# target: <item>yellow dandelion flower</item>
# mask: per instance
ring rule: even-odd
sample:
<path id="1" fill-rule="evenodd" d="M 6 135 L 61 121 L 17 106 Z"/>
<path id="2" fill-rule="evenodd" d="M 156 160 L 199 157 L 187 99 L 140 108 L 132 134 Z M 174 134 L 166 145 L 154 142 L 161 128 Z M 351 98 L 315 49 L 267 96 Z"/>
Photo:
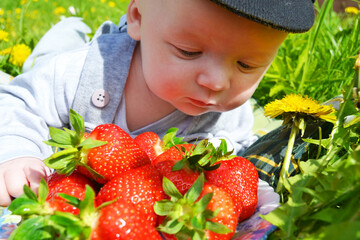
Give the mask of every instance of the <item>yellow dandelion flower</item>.
<path id="1" fill-rule="evenodd" d="M 60 15 L 65 13 L 66 11 L 66 9 L 64 7 L 60 6 L 58 7 L 56 7 L 54 11 L 55 16 L 56 15 Z"/>
<path id="2" fill-rule="evenodd" d="M 105 3 L 107 1 L 105 0 L 101 0 L 101 3 Z"/>
<path id="3" fill-rule="evenodd" d="M 9 33 L 3 30 L 0 30 L 0 41 L 6 41 L 6 43 L 9 39 L 8 40 Z"/>
<path id="4" fill-rule="evenodd" d="M 346 7 L 345 10 L 346 13 L 353 14 L 357 15 L 359 12 L 359 10 L 355 7 Z"/>
<path id="5" fill-rule="evenodd" d="M 20 14 L 21 12 L 21 8 L 16 8 L 15 11 L 16 14 Z"/>
<path id="6" fill-rule="evenodd" d="M 0 8 L 0 15 L 4 15 L 4 9 Z"/>
<path id="7" fill-rule="evenodd" d="M 91 7 L 90 10 L 91 13 L 95 13 L 96 10 L 95 7 Z"/>
<path id="8" fill-rule="evenodd" d="M 312 120 L 318 120 L 322 119 L 328 121 L 335 121 L 336 117 L 330 114 L 335 113 L 335 109 L 331 106 L 321 105 L 316 101 L 306 96 L 302 97 L 301 95 L 295 94 L 291 94 L 286 96 L 282 99 L 271 102 L 264 107 L 264 115 L 274 118 L 278 116 L 282 115 L 284 120 L 283 123 L 289 126 L 291 126 L 291 130 L 286 151 L 282 165 L 280 173 L 280 178 L 276 190 L 278 193 L 282 192 L 284 187 L 284 183 L 288 176 L 288 171 L 295 139 L 299 131 L 303 134 L 305 130 L 307 121 Z"/>
<path id="9" fill-rule="evenodd" d="M 308 116 L 317 119 L 322 119 L 328 121 L 332 121 L 336 120 L 336 117 L 330 114 L 334 113 L 335 109 L 331 106 L 323 105 L 320 104 L 316 101 L 306 96 L 302 97 L 301 95 L 295 94 L 291 94 L 286 96 L 280 100 L 276 100 L 266 105 L 264 108 L 265 115 L 274 118 L 280 115 L 283 115 L 286 124 L 288 120 L 298 114 L 300 117 L 304 117 Z"/>
<path id="10" fill-rule="evenodd" d="M 21 0 L 20 3 L 22 5 L 26 4 L 27 2 L 27 0 Z"/>
<path id="11" fill-rule="evenodd" d="M 115 2 L 111 1 L 109 1 L 108 4 L 110 7 L 115 7 L 116 6 Z"/>
<path id="12" fill-rule="evenodd" d="M 22 67 L 25 61 L 31 53 L 31 50 L 27 45 L 23 44 L 18 44 L 14 46 L 0 51 L 0 55 L 8 55 L 10 54 L 9 62 L 14 65 L 17 66 Z"/>

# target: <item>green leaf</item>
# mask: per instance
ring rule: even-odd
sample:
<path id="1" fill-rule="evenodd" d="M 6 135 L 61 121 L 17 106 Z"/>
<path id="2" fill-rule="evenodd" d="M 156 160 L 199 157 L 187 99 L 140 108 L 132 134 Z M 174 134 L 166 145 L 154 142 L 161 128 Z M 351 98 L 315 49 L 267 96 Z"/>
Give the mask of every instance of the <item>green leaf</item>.
<path id="1" fill-rule="evenodd" d="M 161 200 L 157 201 L 156 201 L 153 207 L 154 210 L 157 215 L 162 216 L 166 216 L 170 214 L 174 209 L 174 202 L 170 201 L 166 199 Z"/>
<path id="2" fill-rule="evenodd" d="M 183 169 L 184 166 L 186 161 L 188 160 L 185 158 L 184 158 L 180 160 L 175 163 L 172 168 L 172 171 L 178 171 L 182 169 Z"/>
<path id="3" fill-rule="evenodd" d="M 184 197 L 189 200 L 188 201 L 193 203 L 194 202 L 197 200 L 201 193 L 202 192 L 205 179 L 205 177 L 203 173 L 202 172 L 193 184 L 185 194 L 185 196 Z"/>
<path id="4" fill-rule="evenodd" d="M 95 193 L 93 189 L 88 185 L 86 185 L 85 197 L 84 198 L 79 204 L 80 216 L 81 219 L 86 219 L 95 212 L 95 205 L 94 201 L 95 197 Z"/>
<path id="5" fill-rule="evenodd" d="M 200 154 L 201 155 L 207 150 L 208 144 L 209 144 L 208 139 L 204 139 L 202 140 L 196 144 L 196 145 L 192 152 L 192 155 L 196 155 Z"/>
<path id="6" fill-rule="evenodd" d="M 69 148 L 71 149 L 66 149 L 59 152 L 57 152 L 53 154 L 49 157 L 44 160 L 45 165 L 51 168 L 56 169 L 62 169 L 67 167 L 71 162 L 75 162 L 80 161 L 80 157 L 79 155 L 80 153 L 77 148 Z"/>
<path id="7" fill-rule="evenodd" d="M 216 211 L 212 211 L 209 209 L 205 209 L 202 214 L 205 220 L 206 219 L 211 219 L 215 217 L 216 217 L 220 210 L 221 209 L 214 210 Z"/>
<path id="8" fill-rule="evenodd" d="M 191 226 L 196 229 L 203 229 L 203 226 L 205 222 L 205 219 L 200 215 L 195 215 L 197 216 L 193 216 L 190 221 L 191 221 Z"/>
<path id="9" fill-rule="evenodd" d="M 178 129 L 179 128 L 170 128 L 164 136 L 162 140 L 163 141 L 164 149 L 165 151 L 173 146 L 181 144 L 187 144 L 187 142 L 182 142 L 183 138 L 176 137 L 176 136 Z"/>
<path id="10" fill-rule="evenodd" d="M 78 145 L 78 147 L 82 147 L 84 149 L 90 149 L 98 147 L 104 145 L 106 145 L 108 142 L 105 141 L 95 140 L 89 137 L 90 138 L 87 138 L 82 142 Z"/>
<path id="11" fill-rule="evenodd" d="M 64 212 L 55 212 L 55 215 L 50 216 L 50 219 L 55 225 L 63 227 L 63 235 L 67 236 L 68 238 L 73 239 L 78 236 L 83 232 L 85 227 L 83 225 L 81 220 L 77 217 L 70 213 Z"/>
<path id="12" fill-rule="evenodd" d="M 43 203 L 44 205 L 49 192 L 49 189 L 47 184 L 45 180 L 45 179 L 42 178 L 40 181 L 38 191 L 38 202 L 43 205 Z"/>
<path id="13" fill-rule="evenodd" d="M 195 206 L 196 212 L 200 213 L 204 211 L 205 211 L 206 208 L 210 202 L 213 196 L 213 192 L 209 193 L 208 193 L 203 196 L 200 200 L 196 202 L 194 206 Z"/>
<path id="14" fill-rule="evenodd" d="M 72 137 L 70 134 L 63 130 L 57 128 L 51 127 L 49 127 L 49 130 L 50 136 L 53 141 L 62 145 L 71 145 L 72 143 Z"/>
<path id="15" fill-rule="evenodd" d="M 301 139 L 305 142 L 306 142 L 314 144 L 319 145 L 320 141 L 320 140 L 314 139 L 303 139 L 305 138 Z M 327 148 L 328 148 L 330 141 L 330 139 L 321 139 L 321 145 L 322 147 Z"/>
<path id="16" fill-rule="evenodd" d="M 57 147 L 65 149 L 71 148 L 73 147 L 72 145 L 64 144 L 60 144 L 51 139 L 47 141 L 42 141 L 46 144 L 50 146 Z"/>
<path id="17" fill-rule="evenodd" d="M 20 197 L 13 200 L 9 206 L 9 209 L 12 213 L 20 215 L 24 215 L 29 213 L 33 213 L 42 209 L 42 205 L 37 202 L 37 198 L 36 200 L 33 199 Z M 29 208 L 30 206 L 30 209 L 26 209 Z"/>
<path id="18" fill-rule="evenodd" d="M 72 206 L 79 207 L 80 201 L 81 200 L 73 196 L 67 194 L 61 193 L 57 193 L 57 195 L 58 195 L 68 201 L 66 202 L 72 205 Z"/>
<path id="19" fill-rule="evenodd" d="M 171 200 L 178 200 L 182 198 L 183 198 L 183 196 L 176 187 L 168 178 L 164 177 L 163 176 L 163 181 L 162 186 L 165 193 L 166 194 L 171 197 Z"/>
<path id="20" fill-rule="evenodd" d="M 71 124 L 77 134 L 81 137 L 84 135 L 85 130 L 85 126 L 83 118 L 75 111 L 72 109 L 71 108 L 69 114 L 70 122 Z"/>
<path id="21" fill-rule="evenodd" d="M 165 220 L 159 225 L 157 229 L 160 231 L 170 234 L 175 234 L 179 232 L 183 227 L 184 226 L 184 222 L 180 222 L 176 219 L 168 220 L 170 219 L 165 218 Z"/>
<path id="22" fill-rule="evenodd" d="M 219 234 L 225 234 L 233 232 L 226 226 L 222 224 L 217 222 L 207 221 L 205 224 L 205 229 L 206 229 Z"/>
<path id="23" fill-rule="evenodd" d="M 37 195 L 32 191 L 28 185 L 24 185 L 23 188 L 24 194 L 30 199 L 35 200 L 33 201 L 38 201 Z"/>
<path id="24" fill-rule="evenodd" d="M 89 166 L 87 164 L 80 162 L 78 162 L 78 165 L 83 167 L 87 169 L 94 179 L 104 179 L 105 177 L 97 172 Z"/>
<path id="25" fill-rule="evenodd" d="M 50 227 L 47 223 L 48 223 L 47 219 L 41 216 L 37 216 L 26 220 L 20 224 L 16 230 L 12 232 L 12 233 L 9 238 L 9 240 L 37 240 L 56 239 L 55 233 L 53 228 Z"/>
<path id="26" fill-rule="evenodd" d="M 330 240 L 347 239 L 359 239 L 359 236 L 360 222 L 358 219 L 357 221 L 341 222 L 343 223 L 334 224 L 321 228 L 314 237 L 314 239 L 326 239 Z"/>

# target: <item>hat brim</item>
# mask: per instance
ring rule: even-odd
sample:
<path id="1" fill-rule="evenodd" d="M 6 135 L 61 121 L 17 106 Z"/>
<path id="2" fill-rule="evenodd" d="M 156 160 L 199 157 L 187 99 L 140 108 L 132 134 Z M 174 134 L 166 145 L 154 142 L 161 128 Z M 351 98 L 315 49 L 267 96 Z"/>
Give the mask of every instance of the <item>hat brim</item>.
<path id="1" fill-rule="evenodd" d="M 249 19 L 264 25 L 270 26 L 270 27 L 288 32 L 298 33 L 299 32 L 306 32 L 312 27 L 315 18 L 315 14 L 312 0 L 210 0 L 238 15 Z"/>

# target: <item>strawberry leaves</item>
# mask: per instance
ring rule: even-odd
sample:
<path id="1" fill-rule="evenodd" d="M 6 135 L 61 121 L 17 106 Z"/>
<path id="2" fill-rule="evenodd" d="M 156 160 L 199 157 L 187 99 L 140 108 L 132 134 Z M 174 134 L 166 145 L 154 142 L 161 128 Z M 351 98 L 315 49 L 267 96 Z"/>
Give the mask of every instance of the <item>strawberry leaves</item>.
<path id="1" fill-rule="evenodd" d="M 24 185 L 24 194 L 18 198 L 14 199 L 9 206 L 9 209 L 13 214 L 22 216 L 22 220 L 18 227 L 12 233 L 9 238 L 12 240 L 29 240 L 62 239 L 73 239 L 71 233 L 76 225 L 76 222 L 73 214 L 55 211 L 45 202 L 49 192 L 49 189 L 45 180 L 41 179 L 39 187 L 38 196 L 26 185 Z M 64 236 L 63 238 L 59 236 Z"/>
<path id="2" fill-rule="evenodd" d="M 155 213 L 161 216 L 165 216 L 164 221 L 159 225 L 158 230 L 169 234 L 174 234 L 179 239 L 206 239 L 205 230 L 209 230 L 217 233 L 224 234 L 229 233 L 232 231 L 224 225 L 207 220 L 213 218 L 218 214 L 218 210 L 214 211 L 207 209 L 207 207 L 213 197 L 213 193 L 208 193 L 198 200 L 203 188 L 205 177 L 201 173 L 197 179 L 184 196 L 182 195 L 171 181 L 165 177 L 163 179 L 163 187 L 164 191 L 170 198 L 170 200 L 166 199 L 155 202 L 154 207 Z"/>
<path id="3" fill-rule="evenodd" d="M 164 150 L 171 148 L 173 146 L 181 144 L 187 144 L 187 142 L 183 142 L 182 140 L 184 139 L 182 137 L 180 138 L 176 136 L 178 129 L 179 128 L 170 128 L 164 136 L 162 140 L 163 142 L 163 146 Z"/>
<path id="4" fill-rule="evenodd" d="M 42 179 L 39 188 L 39 197 L 26 185 L 24 187 L 24 194 L 18 198 L 13 200 L 8 209 L 14 214 L 22 216 L 22 220 L 18 227 L 12 233 L 9 238 L 13 240 L 23 240 L 68 239 L 89 239 L 91 232 L 91 224 L 96 216 L 96 210 L 113 203 L 113 201 L 107 202 L 101 205 L 95 209 L 94 205 L 95 191 L 87 184 L 84 201 L 77 198 L 63 193 L 57 193 L 70 204 L 76 207 L 80 210 L 79 216 L 77 216 L 67 212 L 56 211 L 52 210 L 46 202 L 46 199 L 48 195 L 49 189 L 44 179 Z"/>
<path id="5" fill-rule="evenodd" d="M 195 172 L 209 171 L 217 169 L 220 165 L 219 161 L 228 160 L 236 156 L 232 155 L 233 151 L 227 151 L 227 145 L 225 140 L 221 138 L 221 143 L 219 147 L 215 148 L 211 142 L 207 139 L 203 139 L 195 145 L 188 152 L 184 147 L 180 145 L 173 145 L 180 153 L 182 155 L 182 159 L 175 163 L 172 169 L 174 171 L 180 170 L 186 165 Z"/>
<path id="6" fill-rule="evenodd" d="M 84 151 L 101 146 L 107 144 L 107 142 L 84 137 L 85 131 L 85 127 L 83 118 L 72 109 L 70 109 L 70 113 L 69 115 L 71 124 L 74 129 L 74 131 L 64 128 L 64 130 L 56 129 L 58 128 L 49 127 L 49 132 L 51 139 L 43 142 L 46 144 L 57 148 L 65 149 L 55 153 L 43 161 L 49 167 L 55 169 L 58 173 L 63 174 L 69 175 L 79 166 L 85 167 L 95 178 L 103 178 L 103 176 L 98 173 L 86 164 L 83 159 L 84 153 L 81 151 Z"/>
<path id="7" fill-rule="evenodd" d="M 48 193 L 48 187 L 44 179 L 41 179 L 39 187 L 39 197 L 31 190 L 29 186 L 24 185 L 24 194 L 18 198 L 14 199 L 9 206 L 9 210 L 14 214 L 23 216 L 23 218 L 30 218 L 33 214 L 40 215 L 44 215 L 52 213 L 52 210 L 45 204 Z"/>

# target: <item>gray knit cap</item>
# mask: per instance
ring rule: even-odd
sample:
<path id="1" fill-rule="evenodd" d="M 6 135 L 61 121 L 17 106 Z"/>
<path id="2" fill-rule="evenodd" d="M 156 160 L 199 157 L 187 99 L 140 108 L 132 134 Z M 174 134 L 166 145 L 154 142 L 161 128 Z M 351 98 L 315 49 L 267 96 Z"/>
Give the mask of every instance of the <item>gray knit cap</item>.
<path id="1" fill-rule="evenodd" d="M 238 15 L 271 27 L 277 29 L 295 33 L 308 31 L 313 25 L 315 16 L 313 4 L 314 0 L 210 0 L 216 3 Z"/>

